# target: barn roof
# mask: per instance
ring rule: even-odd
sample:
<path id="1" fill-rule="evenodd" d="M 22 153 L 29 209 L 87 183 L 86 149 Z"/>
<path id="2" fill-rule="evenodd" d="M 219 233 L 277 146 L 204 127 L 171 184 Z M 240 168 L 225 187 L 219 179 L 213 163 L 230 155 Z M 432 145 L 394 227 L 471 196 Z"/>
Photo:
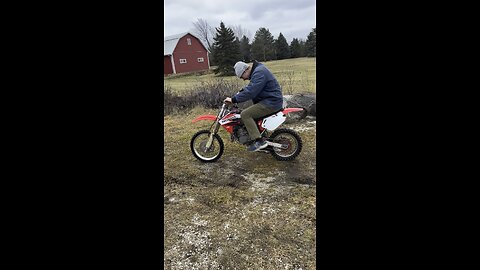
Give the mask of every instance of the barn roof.
<path id="1" fill-rule="evenodd" d="M 195 35 L 189 32 L 186 32 L 182 33 L 165 37 L 164 38 L 164 56 L 168 55 L 172 55 L 173 52 L 178 43 L 179 39 L 180 39 L 186 35 L 189 34 L 197 38 L 197 39 L 199 38 Z M 205 49 L 206 49 L 205 45 L 199 40 L 200 42 Z"/>

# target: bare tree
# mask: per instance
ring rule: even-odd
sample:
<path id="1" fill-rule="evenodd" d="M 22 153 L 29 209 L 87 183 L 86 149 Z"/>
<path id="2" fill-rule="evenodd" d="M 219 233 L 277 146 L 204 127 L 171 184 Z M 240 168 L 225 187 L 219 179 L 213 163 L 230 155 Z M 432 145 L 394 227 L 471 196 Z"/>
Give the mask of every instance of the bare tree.
<path id="1" fill-rule="evenodd" d="M 202 42 L 206 45 L 209 52 L 212 52 L 213 38 L 215 35 L 215 29 L 209 25 L 209 23 L 205 20 L 201 18 L 198 18 L 196 22 L 193 23 L 194 27 L 195 27 L 194 32 Z"/>
<path id="2" fill-rule="evenodd" d="M 235 25 L 237 26 L 229 26 L 233 31 L 236 37 L 240 40 L 245 36 L 249 39 L 251 39 L 251 32 L 249 30 L 245 29 L 240 25 Z"/>

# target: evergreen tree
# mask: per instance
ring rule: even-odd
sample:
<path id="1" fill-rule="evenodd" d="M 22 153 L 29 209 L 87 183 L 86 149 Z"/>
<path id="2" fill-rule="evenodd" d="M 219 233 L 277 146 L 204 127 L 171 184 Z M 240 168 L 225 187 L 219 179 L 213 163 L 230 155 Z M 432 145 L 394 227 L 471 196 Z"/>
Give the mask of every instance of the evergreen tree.
<path id="1" fill-rule="evenodd" d="M 238 37 L 235 37 L 235 39 L 234 43 L 237 44 L 234 46 L 238 47 L 238 51 L 241 56 L 241 48 L 240 50 L 241 43 Z M 242 60 L 241 59 L 241 57 L 236 60 L 238 61 Z"/>
<path id="2" fill-rule="evenodd" d="M 305 44 L 305 52 L 307 57 L 316 57 L 316 28 L 313 28 L 313 31 L 308 34 L 307 40 Z"/>
<path id="3" fill-rule="evenodd" d="M 278 43 L 277 39 L 274 39 L 273 42 L 273 58 L 270 60 L 277 60 L 277 41 Z"/>
<path id="4" fill-rule="evenodd" d="M 300 43 L 298 39 L 294 37 L 291 43 L 290 48 L 291 58 L 298 58 L 302 56 L 302 51 Z"/>
<path id="5" fill-rule="evenodd" d="M 256 33 L 251 47 L 252 53 L 253 58 L 260 61 L 267 61 L 275 59 L 275 52 L 274 39 L 272 35 L 268 29 L 261 27 Z"/>
<path id="6" fill-rule="evenodd" d="M 249 39 L 244 35 L 241 40 L 240 43 L 240 49 L 242 56 L 243 61 L 247 63 L 252 61 L 251 48 L 251 44 L 249 43 Z"/>
<path id="7" fill-rule="evenodd" d="M 217 67 L 214 71 L 215 75 L 216 74 L 220 73 L 221 76 L 228 76 L 235 75 L 233 66 L 234 67 L 235 63 L 241 59 L 241 55 L 240 50 L 238 39 L 236 40 L 235 36 L 231 28 L 226 28 L 222 21 L 219 28 L 215 28 L 217 32 L 214 38 L 213 51 L 213 57 L 215 60 Z"/>
<path id="8" fill-rule="evenodd" d="M 306 57 L 306 53 L 305 46 L 306 42 L 304 40 L 300 39 L 299 41 L 300 53 L 300 57 Z"/>
<path id="9" fill-rule="evenodd" d="M 276 59 L 278 60 L 290 58 L 290 49 L 288 44 L 285 38 L 281 32 L 280 32 L 279 36 L 275 43 L 276 51 Z"/>
<path id="10" fill-rule="evenodd" d="M 208 57 L 210 65 L 211 66 L 216 66 L 216 64 L 212 51 L 213 53 L 213 47 L 211 48 L 212 52 L 208 52 Z"/>

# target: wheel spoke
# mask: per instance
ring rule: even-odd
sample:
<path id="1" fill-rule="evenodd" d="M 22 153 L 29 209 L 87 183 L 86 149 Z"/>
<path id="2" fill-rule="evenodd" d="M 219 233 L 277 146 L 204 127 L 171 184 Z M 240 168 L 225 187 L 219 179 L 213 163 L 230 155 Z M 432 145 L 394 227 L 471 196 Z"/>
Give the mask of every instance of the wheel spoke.
<path id="1" fill-rule="evenodd" d="M 297 143 L 296 138 L 291 135 L 287 134 L 280 134 L 282 135 L 276 137 L 274 141 L 275 142 L 283 145 L 287 145 L 287 149 L 275 148 L 274 147 L 274 151 L 279 155 L 283 157 L 287 157 L 293 155 L 298 147 Z"/>
<path id="2" fill-rule="evenodd" d="M 300 137 L 295 131 L 288 129 L 279 129 L 274 132 L 271 136 L 271 140 L 275 143 L 281 144 L 283 146 L 287 146 L 286 148 L 282 147 L 276 148 L 274 147 L 271 153 L 276 159 L 285 161 L 289 160 L 293 160 L 300 152 L 302 148 L 302 142 Z"/>

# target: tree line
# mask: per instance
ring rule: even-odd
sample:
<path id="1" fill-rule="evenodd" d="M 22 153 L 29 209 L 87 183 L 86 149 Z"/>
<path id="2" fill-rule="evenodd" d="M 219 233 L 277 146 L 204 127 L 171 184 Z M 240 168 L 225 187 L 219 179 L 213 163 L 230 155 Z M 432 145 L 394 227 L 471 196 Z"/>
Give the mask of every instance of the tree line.
<path id="1" fill-rule="evenodd" d="M 233 65 L 240 60 L 248 63 L 254 60 L 262 62 L 273 60 L 278 60 L 302 57 L 316 57 L 316 26 L 308 35 L 306 41 L 295 37 L 289 45 L 281 31 L 276 40 L 267 28 L 262 27 L 257 30 L 252 41 L 247 37 L 250 33 L 240 26 L 230 27 L 226 27 L 224 23 L 220 21 L 220 26 L 215 28 L 211 27 L 204 19 L 198 19 L 194 24 L 196 34 L 206 46 L 209 53 L 210 64 L 218 67 L 213 71 L 217 74 L 227 76 L 234 75 Z"/>

